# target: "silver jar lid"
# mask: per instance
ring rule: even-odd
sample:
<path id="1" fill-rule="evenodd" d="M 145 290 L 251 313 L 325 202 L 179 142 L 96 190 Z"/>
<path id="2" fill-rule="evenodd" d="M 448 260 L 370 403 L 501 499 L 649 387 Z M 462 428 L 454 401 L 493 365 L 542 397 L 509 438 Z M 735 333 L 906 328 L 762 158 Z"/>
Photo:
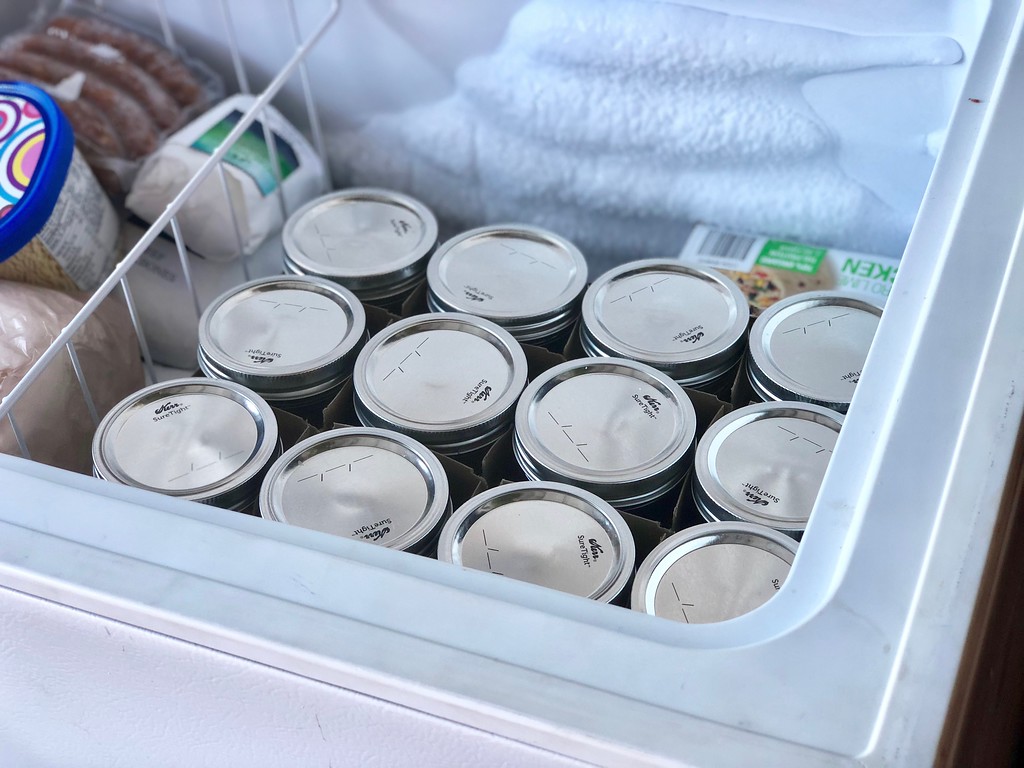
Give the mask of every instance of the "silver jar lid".
<path id="1" fill-rule="evenodd" d="M 443 518 L 450 510 L 449 487 L 446 475 L 436 456 L 426 447 L 406 436 L 392 431 L 367 428 L 345 428 L 328 431 L 302 441 L 286 452 L 272 465 L 263 481 L 259 499 L 260 513 L 264 518 L 328 533 L 372 542 L 389 548 L 420 553 L 432 548 L 437 530 Z"/>
<path id="2" fill-rule="evenodd" d="M 798 400 L 815 403 L 843 412 L 848 409 L 882 313 L 880 307 L 856 296 L 830 291 L 799 294 L 778 302 L 761 314 L 751 328 L 748 361 L 748 375 L 755 393 L 764 400 Z"/>
<path id="3" fill-rule="evenodd" d="M 749 305 L 736 285 L 719 272 L 687 266 L 676 260 L 651 259 L 628 263 L 604 273 L 588 288 L 582 303 L 580 340 L 585 351 L 592 356 L 622 357 L 639 361 L 661 370 L 680 383 L 695 385 L 714 379 L 731 369 L 742 355 L 750 312 Z"/>
<path id="4" fill-rule="evenodd" d="M 309 202 L 289 217 L 282 233 L 286 269 L 294 273 L 320 276 L 342 284 L 363 299 L 387 298 L 410 288 L 421 279 L 427 263 L 437 244 L 438 226 L 433 213 L 422 203 L 409 196 L 388 190 L 372 188 L 354 188 L 327 194 Z"/>
<path id="5" fill-rule="evenodd" d="M 572 243 L 546 230 L 525 225 L 500 225 L 478 228 L 461 234 L 443 243 L 431 258 L 427 268 L 428 304 L 432 311 L 462 312 L 485 318 L 503 327 L 519 340 L 529 342 L 556 333 L 574 323 L 579 299 L 586 285 L 588 272 L 585 258 Z"/>
<path id="6" fill-rule="evenodd" d="M 761 524 L 795 536 L 802 534 L 809 518 L 843 421 L 842 414 L 817 405 L 798 402 L 757 403 L 732 411 L 713 423 L 701 439 L 696 449 L 692 490 L 699 512 L 710 521 L 737 520 Z"/>
<path id="7" fill-rule="evenodd" d="M 407 434 L 442 453 L 463 453 L 488 444 L 507 428 L 511 420 L 513 407 L 527 381 L 527 360 L 518 342 L 507 332 L 491 322 L 465 314 L 443 313 L 414 316 L 390 325 L 370 339 L 359 354 L 353 373 L 355 411 L 362 425 L 390 429 Z"/>
<path id="8" fill-rule="evenodd" d="M 768 601 L 781 587 L 788 575 L 796 550 L 796 541 L 782 534 L 755 524 L 734 522 L 697 525 L 667 538 L 640 564 L 632 587 L 631 606 L 634 610 L 681 622 L 694 624 L 720 622 L 748 613 Z"/>
<path id="9" fill-rule="evenodd" d="M 277 421 L 270 407 L 259 395 L 236 383 L 188 377 L 152 385 L 124 399 L 106 414 L 95 432 L 92 448 L 95 475 L 105 480 L 217 506 L 237 508 L 247 505 L 256 496 L 263 473 L 279 449 Z"/>
<path id="10" fill-rule="evenodd" d="M 274 400 L 308 397 L 336 386 L 351 372 L 355 357 L 366 333 L 365 315 L 361 303 L 350 291 L 331 282 L 317 278 L 283 276 L 254 280 L 226 292 L 209 305 L 199 321 L 198 363 L 203 372 L 212 378 L 236 381 Z"/>
<path id="11" fill-rule="evenodd" d="M 569 485 L 545 482 L 522 482 L 503 485 L 473 497 L 456 511 L 442 529 L 438 542 L 438 560 L 520 580 L 603 602 L 611 602 L 622 592 L 632 574 L 635 560 L 635 545 L 626 523 L 616 510 L 595 495 Z"/>
<path id="12" fill-rule="evenodd" d="M 695 409 L 683 389 L 663 373 L 641 363 L 615 358 L 584 358 L 556 366 L 535 379 L 524 391 L 516 410 L 513 450 L 518 462 L 528 478 L 568 483 L 587 489 L 620 508 L 632 508 L 657 498 L 680 482 L 688 467 L 687 460 L 696 432 Z"/>

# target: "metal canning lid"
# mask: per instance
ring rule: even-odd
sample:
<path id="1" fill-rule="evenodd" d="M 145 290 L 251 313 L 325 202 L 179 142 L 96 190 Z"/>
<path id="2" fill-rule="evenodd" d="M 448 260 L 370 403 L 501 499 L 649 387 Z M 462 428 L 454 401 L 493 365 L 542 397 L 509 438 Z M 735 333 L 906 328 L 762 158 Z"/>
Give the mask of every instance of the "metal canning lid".
<path id="1" fill-rule="evenodd" d="M 618 507 L 634 507 L 655 499 L 678 483 L 689 466 L 686 460 L 696 434 L 696 415 L 692 404 L 683 389 L 663 373 L 635 361 L 607 358 L 587 358 L 558 365 L 538 377 L 526 389 L 516 409 L 513 448 L 517 460 L 528 478 L 569 483 L 587 489 Z"/>
<path id="2" fill-rule="evenodd" d="M 725 621 L 747 613 L 767 602 L 781 587 L 788 575 L 796 550 L 796 542 L 787 536 L 761 526 L 739 522 L 696 525 L 670 537 L 656 547 L 639 567 L 632 587 L 631 606 L 634 610 L 682 622 L 695 624 Z"/>
<path id="3" fill-rule="evenodd" d="M 674 260 L 651 259 L 628 263 L 604 273 L 587 290 L 582 303 L 581 343 L 588 354 L 633 359 L 659 369 L 681 383 L 695 384 L 713 379 L 727 371 L 742 356 L 750 311 L 743 294 L 733 282 L 717 271 L 695 268 Z"/>
<path id="4" fill-rule="evenodd" d="M 437 244 L 438 226 L 433 213 L 416 199 L 393 191 L 371 188 L 355 188 L 331 193 L 311 201 L 294 213 L 286 223 L 282 234 L 286 269 L 296 273 L 320 276 L 342 284 L 364 299 L 385 298 L 409 288 L 422 277 L 427 261 Z"/>
<path id="5" fill-rule="evenodd" d="M 584 257 L 572 243 L 544 229 L 519 224 L 482 227 L 461 234 L 443 243 L 431 258 L 427 268 L 428 304 L 433 311 L 464 312 L 488 319 L 505 328 L 519 340 L 530 341 L 557 332 L 574 321 L 578 302 L 587 282 L 588 270 Z"/>
<path id="6" fill-rule="evenodd" d="M 635 545 L 626 523 L 616 510 L 594 494 L 568 485 L 546 482 L 521 482 L 503 485 L 475 496 L 457 510 L 443 527 L 438 542 L 438 560 L 520 580 L 608 603 L 621 593 L 632 574 L 635 558 Z"/>
<path id="7" fill-rule="evenodd" d="M 751 330 L 747 373 L 755 392 L 764 400 L 798 400 L 815 403 L 844 412 L 848 409 L 882 313 L 882 308 L 856 296 L 830 291 L 799 294 L 776 303 L 757 318 Z"/>
<path id="8" fill-rule="evenodd" d="M 264 471 L 278 450 L 278 428 L 274 414 L 265 400 L 251 390 L 232 382 L 194 378 L 167 381 L 142 389 L 117 404 L 102 420 L 94 436 L 92 450 L 95 474 L 103 479 L 164 494 L 221 506 L 236 506 L 255 497 Z"/>
<path id="9" fill-rule="evenodd" d="M 232 289 L 218 297 L 204 312 L 199 323 L 198 361 L 203 372 L 212 378 L 233 380 L 275 400 L 307 397 L 334 387 L 350 373 L 357 351 L 365 336 L 365 315 L 361 303 L 350 291 L 331 282 L 316 278 L 283 276 L 255 280 Z"/>
<path id="10" fill-rule="evenodd" d="M 449 486 L 445 472 L 435 455 L 423 445 L 402 434 L 386 430 L 366 428 L 346 428 L 328 431 L 302 441 L 286 452 L 272 465 L 263 481 L 259 502 L 261 516 L 271 520 L 371 542 L 394 549 L 418 552 L 433 542 L 433 535 L 446 513 L 450 511 Z"/>
<path id="11" fill-rule="evenodd" d="M 488 321 L 465 314 L 443 313 L 414 316 L 390 325 L 370 339 L 359 354 L 353 371 L 354 405 L 362 425 L 391 429 L 407 434 L 442 453 L 461 453 L 483 446 L 497 437 L 510 424 L 513 408 L 527 381 L 527 360 L 518 342 L 505 330 Z"/>
<path id="12" fill-rule="evenodd" d="M 811 512 L 843 421 L 842 414 L 817 405 L 798 402 L 774 402 L 756 404 L 735 410 L 714 422 L 701 439 L 696 450 L 692 492 L 701 514 L 708 520 L 737 520 L 761 524 L 793 535 L 803 532 Z"/>

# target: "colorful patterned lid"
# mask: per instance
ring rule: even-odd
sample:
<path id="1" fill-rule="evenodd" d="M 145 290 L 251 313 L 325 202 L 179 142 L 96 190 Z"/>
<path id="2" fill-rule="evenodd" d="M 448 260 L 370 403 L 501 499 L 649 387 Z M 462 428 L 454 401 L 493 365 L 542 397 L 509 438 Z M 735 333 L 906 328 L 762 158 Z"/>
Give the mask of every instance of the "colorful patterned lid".
<path id="1" fill-rule="evenodd" d="M 42 229 L 52 212 L 65 181 L 72 160 L 74 141 L 72 128 L 51 97 L 42 90 L 29 84 L 6 81 L 0 83 L 0 204 L 0 261 L 5 260 L 19 251 Z"/>

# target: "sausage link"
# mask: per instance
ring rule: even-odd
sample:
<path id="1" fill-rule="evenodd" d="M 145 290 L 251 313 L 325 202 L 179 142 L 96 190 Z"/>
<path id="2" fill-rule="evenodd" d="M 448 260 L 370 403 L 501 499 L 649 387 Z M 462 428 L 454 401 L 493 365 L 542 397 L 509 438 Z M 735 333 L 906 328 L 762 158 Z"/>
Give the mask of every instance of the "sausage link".
<path id="1" fill-rule="evenodd" d="M 128 159 L 136 159 L 149 154 L 156 149 L 159 139 L 159 134 L 149 114 L 132 98 L 108 83 L 103 78 L 90 74 L 85 77 L 80 97 L 93 105 L 106 115 L 118 133 L 126 150 Z M 52 61 L 36 54 L 18 53 L 0 49 L 0 66 L 19 71 L 47 84 L 53 85 L 76 73 L 77 69 L 61 62 Z"/>
<path id="2" fill-rule="evenodd" d="M 50 35 L 35 34 L 21 36 L 8 41 L 5 46 L 11 50 L 38 54 L 51 60 L 66 63 L 87 73 L 98 75 L 133 98 L 149 112 L 158 128 L 165 130 L 175 127 L 183 121 L 183 115 L 175 100 L 150 76 L 115 50 L 108 48 L 106 56 L 98 46 L 71 38 L 61 39 Z"/>
<path id="3" fill-rule="evenodd" d="M 76 142 L 83 151 L 102 156 L 124 157 L 125 151 L 121 140 L 107 118 L 100 110 L 90 103 L 80 99 L 71 101 L 56 99 L 58 105 L 71 124 L 75 134 Z M 49 85 L 13 68 L 0 67 L 0 79 L 5 79 L 30 82 L 44 87 Z"/>
<path id="4" fill-rule="evenodd" d="M 205 103 L 205 95 L 202 87 L 192 72 L 172 51 L 141 35 L 97 19 L 73 16 L 59 16 L 48 22 L 46 34 L 72 36 L 88 43 L 108 45 L 118 50 L 129 60 L 145 71 L 168 92 L 182 108 L 201 108 Z"/>

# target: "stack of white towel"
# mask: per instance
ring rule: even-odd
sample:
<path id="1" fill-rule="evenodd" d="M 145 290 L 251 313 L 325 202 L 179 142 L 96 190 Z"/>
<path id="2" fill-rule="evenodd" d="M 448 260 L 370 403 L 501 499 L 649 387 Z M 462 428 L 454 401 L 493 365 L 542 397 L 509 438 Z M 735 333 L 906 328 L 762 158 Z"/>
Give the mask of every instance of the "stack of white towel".
<path id="1" fill-rule="evenodd" d="M 433 208 L 449 231 L 496 221 L 527 221 L 551 228 L 578 243 L 596 270 L 634 258 L 675 256 L 694 221 L 709 221 L 729 229 L 762 232 L 861 251 L 899 254 L 909 232 L 913 211 L 894 211 L 840 168 L 838 139 L 805 102 L 801 86 L 813 77 L 881 66 L 949 65 L 962 58 L 957 43 L 942 37 L 866 37 L 643 0 L 531 0 L 514 16 L 502 44 L 493 54 L 464 62 L 456 71 L 454 94 L 439 101 L 372 118 L 358 130 L 336 136 L 332 150 L 350 183 L 392 187 L 416 195 Z"/>

